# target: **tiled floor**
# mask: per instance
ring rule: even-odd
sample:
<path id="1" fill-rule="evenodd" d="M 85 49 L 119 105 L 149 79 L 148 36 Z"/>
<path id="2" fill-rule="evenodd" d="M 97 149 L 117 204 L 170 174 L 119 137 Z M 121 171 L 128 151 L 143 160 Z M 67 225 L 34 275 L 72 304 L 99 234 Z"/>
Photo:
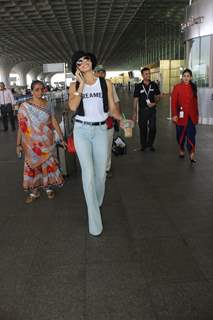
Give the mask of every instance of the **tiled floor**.
<path id="1" fill-rule="evenodd" d="M 22 169 L 23 163 L 15 157 L 15 133 L 0 131 L 0 320 L 213 320 L 213 175 L 213 127 L 203 126 L 198 128 L 197 164 L 195 168 L 190 167 L 188 159 L 180 160 L 177 156 L 174 127 L 168 119 L 168 105 L 166 97 L 158 108 L 158 131 L 156 143 L 156 153 L 138 151 L 138 130 L 135 129 L 134 138 L 128 140 L 128 155 L 113 158 L 113 176 L 107 183 L 105 202 L 102 211 L 104 226 L 104 234 L 96 239 L 88 235 L 86 213 L 80 177 L 80 172 L 68 179 L 63 189 L 58 191 L 57 196 L 52 202 L 44 196 L 32 205 L 24 205 L 24 194 L 21 187 Z M 121 102 L 127 116 L 131 114 L 131 96 L 125 92 L 120 92 Z"/>

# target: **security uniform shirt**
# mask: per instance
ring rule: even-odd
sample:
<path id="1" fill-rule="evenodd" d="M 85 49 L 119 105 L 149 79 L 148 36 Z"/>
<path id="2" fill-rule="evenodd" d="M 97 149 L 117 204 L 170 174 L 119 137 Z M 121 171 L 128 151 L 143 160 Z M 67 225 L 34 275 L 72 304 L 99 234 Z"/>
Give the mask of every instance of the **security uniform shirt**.
<path id="1" fill-rule="evenodd" d="M 140 83 L 135 85 L 134 96 L 134 97 L 139 98 L 139 113 L 144 110 L 155 110 L 156 108 L 156 106 L 150 108 L 147 104 L 146 100 L 149 99 L 151 103 L 155 102 L 155 97 L 156 95 L 160 95 L 160 91 L 156 83 L 152 81 L 150 81 L 149 85 L 144 84 L 143 81 Z"/>
<path id="2" fill-rule="evenodd" d="M 151 81 L 148 85 L 145 85 L 142 80 L 142 82 L 138 84 L 136 84 L 134 93 L 134 97 L 139 99 L 139 103 L 138 118 L 138 122 L 140 130 L 140 140 L 142 149 L 144 149 L 148 146 L 151 148 L 153 145 L 155 139 L 156 133 L 156 106 L 152 107 L 148 107 L 147 100 L 148 100 L 152 103 L 156 102 L 155 101 L 155 96 L 160 94 L 159 88 L 158 87 L 156 83 Z"/>

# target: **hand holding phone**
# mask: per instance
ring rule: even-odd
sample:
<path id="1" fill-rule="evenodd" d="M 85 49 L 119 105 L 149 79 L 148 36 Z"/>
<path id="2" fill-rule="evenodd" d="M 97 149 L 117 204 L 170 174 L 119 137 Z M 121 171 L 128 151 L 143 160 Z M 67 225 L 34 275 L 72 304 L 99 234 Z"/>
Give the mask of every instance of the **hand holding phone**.
<path id="1" fill-rule="evenodd" d="M 77 81 L 81 83 L 84 82 L 84 77 L 82 72 L 81 72 L 78 68 L 75 74 Z"/>

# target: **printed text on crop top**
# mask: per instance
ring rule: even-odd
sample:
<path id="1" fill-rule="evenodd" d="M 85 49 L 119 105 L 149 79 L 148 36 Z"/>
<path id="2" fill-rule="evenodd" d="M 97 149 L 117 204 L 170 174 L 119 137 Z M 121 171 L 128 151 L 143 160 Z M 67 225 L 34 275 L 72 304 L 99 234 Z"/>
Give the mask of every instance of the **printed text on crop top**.
<path id="1" fill-rule="evenodd" d="M 99 78 L 97 78 L 96 82 L 92 85 L 85 84 L 84 87 L 82 94 L 83 105 L 84 107 L 85 116 L 80 116 L 78 115 L 77 114 L 75 118 L 82 121 L 91 122 L 101 122 L 106 120 L 109 114 L 104 112 L 103 99 L 101 87 Z"/>

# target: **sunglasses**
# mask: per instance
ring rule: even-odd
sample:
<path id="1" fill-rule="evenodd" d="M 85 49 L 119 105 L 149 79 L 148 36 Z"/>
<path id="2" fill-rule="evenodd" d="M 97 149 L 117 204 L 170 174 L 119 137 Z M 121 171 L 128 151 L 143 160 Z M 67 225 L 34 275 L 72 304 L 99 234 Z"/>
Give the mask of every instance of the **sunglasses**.
<path id="1" fill-rule="evenodd" d="M 86 61 L 90 60 L 92 59 L 88 56 L 85 56 L 83 57 L 78 60 L 77 59 L 76 65 L 79 66 Z"/>

